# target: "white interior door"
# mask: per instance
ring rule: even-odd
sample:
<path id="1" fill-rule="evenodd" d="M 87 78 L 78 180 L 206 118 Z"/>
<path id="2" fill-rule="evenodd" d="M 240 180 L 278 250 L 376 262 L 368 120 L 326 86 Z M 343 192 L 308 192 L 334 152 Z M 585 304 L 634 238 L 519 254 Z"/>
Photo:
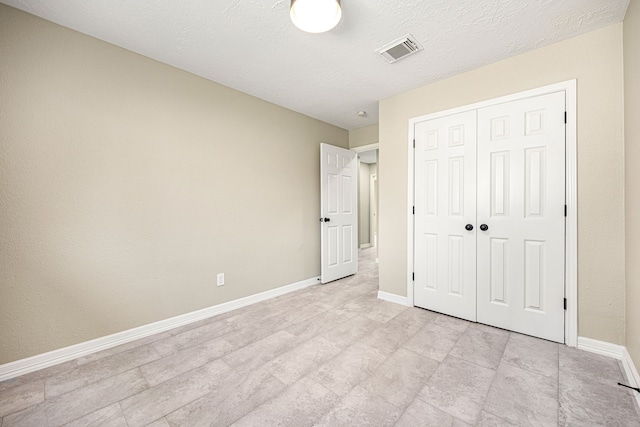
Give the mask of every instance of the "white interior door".
<path id="1" fill-rule="evenodd" d="M 357 179 L 358 169 L 356 153 L 346 149 L 326 144 L 321 144 L 321 279 L 322 284 L 357 273 L 358 260 L 357 243 Z"/>
<path id="2" fill-rule="evenodd" d="M 478 159 L 477 214 L 479 229 L 477 233 L 477 318 L 479 322 L 559 342 L 564 342 L 564 304 L 565 146 L 565 92 L 556 93 L 506 103 L 478 110 Z"/>
<path id="3" fill-rule="evenodd" d="M 475 239 L 476 205 L 475 181 L 476 177 L 476 111 L 470 111 L 418 123 L 415 127 L 415 192 L 414 305 L 469 320 L 476 321 L 476 243 Z"/>

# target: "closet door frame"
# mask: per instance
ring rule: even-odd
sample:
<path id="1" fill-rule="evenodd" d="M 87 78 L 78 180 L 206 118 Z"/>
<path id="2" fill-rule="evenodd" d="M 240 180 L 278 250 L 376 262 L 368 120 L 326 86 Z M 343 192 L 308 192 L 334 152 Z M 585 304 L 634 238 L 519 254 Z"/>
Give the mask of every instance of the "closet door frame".
<path id="1" fill-rule="evenodd" d="M 408 195 L 407 218 L 407 305 L 414 306 L 414 284 L 413 280 L 414 264 L 414 217 L 413 210 L 415 205 L 414 172 L 414 150 L 415 126 L 418 122 L 487 107 L 494 105 L 561 91 L 565 91 L 566 113 L 566 156 L 565 187 L 567 211 L 565 226 L 565 296 L 567 303 L 565 314 L 565 344 L 572 347 L 577 347 L 577 315 L 578 311 L 577 300 L 577 129 L 576 80 L 574 79 L 485 101 L 430 114 L 410 119 L 408 125 Z"/>

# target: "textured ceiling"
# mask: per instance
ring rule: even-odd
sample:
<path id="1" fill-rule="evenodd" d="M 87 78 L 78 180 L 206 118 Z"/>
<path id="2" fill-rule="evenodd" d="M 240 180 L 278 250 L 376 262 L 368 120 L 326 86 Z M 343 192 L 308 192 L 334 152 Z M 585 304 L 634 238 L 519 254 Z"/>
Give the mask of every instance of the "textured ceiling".
<path id="1" fill-rule="evenodd" d="M 4 3 L 73 29 L 277 104 L 346 129 L 357 128 L 378 122 L 378 100 L 469 70 L 623 20 L 629 0 L 343 0 L 343 19 L 332 31 L 322 34 L 307 34 L 297 29 L 289 20 L 289 0 L 0 0 Z M 423 51 L 392 64 L 387 63 L 374 50 L 408 33 L 412 33 L 424 47 Z M 360 110 L 369 112 L 366 118 L 357 117 Z"/>

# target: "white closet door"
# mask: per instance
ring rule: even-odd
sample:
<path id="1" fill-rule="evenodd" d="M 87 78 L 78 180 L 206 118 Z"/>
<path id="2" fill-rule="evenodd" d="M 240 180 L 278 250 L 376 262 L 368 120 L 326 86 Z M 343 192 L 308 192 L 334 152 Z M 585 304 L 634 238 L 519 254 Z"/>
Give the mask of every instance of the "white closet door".
<path id="1" fill-rule="evenodd" d="M 476 110 L 418 123 L 415 127 L 415 250 L 414 305 L 469 320 L 476 321 L 476 249 L 475 236 L 476 194 L 475 190 L 476 168 Z M 473 230 L 465 229 L 468 223 Z"/>
<path id="2" fill-rule="evenodd" d="M 478 110 L 477 250 L 477 318 L 479 322 L 559 342 L 564 342 L 564 259 L 565 151 L 565 93 L 560 92 L 521 100 Z M 482 223 L 489 228 L 482 232 Z"/>

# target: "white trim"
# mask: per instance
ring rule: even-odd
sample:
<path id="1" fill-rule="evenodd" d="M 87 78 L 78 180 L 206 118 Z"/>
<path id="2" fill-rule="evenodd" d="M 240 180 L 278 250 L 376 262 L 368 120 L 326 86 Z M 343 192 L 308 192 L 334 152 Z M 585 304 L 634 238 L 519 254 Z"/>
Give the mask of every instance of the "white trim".
<path id="1" fill-rule="evenodd" d="M 414 306 L 414 290 L 412 276 L 414 269 L 414 216 L 412 212 L 414 204 L 414 158 L 413 141 L 415 137 L 415 125 L 423 121 L 522 99 L 561 91 L 565 91 L 565 106 L 567 113 L 566 138 L 566 168 L 565 172 L 567 215 L 565 233 L 565 296 L 567 300 L 567 309 L 565 313 L 565 343 L 569 346 L 575 347 L 577 343 L 577 315 L 578 311 L 577 302 L 577 202 L 577 125 L 576 80 L 574 79 L 506 96 L 409 119 L 408 125 L 408 147 L 407 248 L 407 301 L 410 306 Z"/>
<path id="2" fill-rule="evenodd" d="M 578 349 L 614 358 L 618 360 L 623 360 L 623 352 L 625 351 L 625 347 L 620 345 L 610 343 L 602 341 L 584 337 L 578 337 L 577 342 L 577 347 Z"/>
<path id="3" fill-rule="evenodd" d="M 399 295 L 386 292 L 382 291 L 378 291 L 377 299 L 378 297 L 378 299 L 393 303 L 399 304 L 405 306 L 409 306 L 407 299 L 407 298 Z"/>
<path id="4" fill-rule="evenodd" d="M 640 387 L 640 375 L 637 370 L 629 352 L 625 346 L 623 353 L 622 363 L 627 379 L 629 383 L 632 387 Z M 640 406 L 640 393 L 634 392 L 635 397 L 639 408 Z"/>
<path id="5" fill-rule="evenodd" d="M 359 246 L 359 249 L 365 249 L 369 248 L 373 246 L 371 243 L 364 243 Z"/>
<path id="6" fill-rule="evenodd" d="M 369 144 L 367 145 L 350 148 L 349 149 L 357 153 L 380 149 L 379 148 L 379 143 L 372 143 L 374 144 Z"/>
<path id="7" fill-rule="evenodd" d="M 312 278 L 220 304 L 138 327 L 52 351 L 5 364 L 0 366 L 0 382 L 28 373 L 123 344 L 161 332 L 250 305 L 305 288 L 319 283 L 320 276 Z"/>

